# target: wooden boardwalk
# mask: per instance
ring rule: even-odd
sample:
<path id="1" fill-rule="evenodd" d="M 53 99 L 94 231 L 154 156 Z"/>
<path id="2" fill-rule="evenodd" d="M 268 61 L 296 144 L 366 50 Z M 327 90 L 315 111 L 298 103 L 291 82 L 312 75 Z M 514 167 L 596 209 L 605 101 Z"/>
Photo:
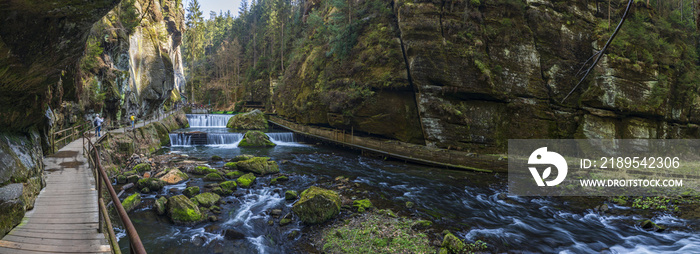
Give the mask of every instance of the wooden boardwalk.
<path id="1" fill-rule="evenodd" d="M 78 139 L 59 150 L 56 154 L 44 158 L 46 186 L 39 195 L 32 210 L 28 211 L 20 224 L 0 240 L 0 254 L 11 253 L 111 253 L 111 248 L 104 234 L 98 232 L 98 217 L 97 192 L 95 188 L 95 179 L 86 158 L 83 154 L 82 139 Z"/>

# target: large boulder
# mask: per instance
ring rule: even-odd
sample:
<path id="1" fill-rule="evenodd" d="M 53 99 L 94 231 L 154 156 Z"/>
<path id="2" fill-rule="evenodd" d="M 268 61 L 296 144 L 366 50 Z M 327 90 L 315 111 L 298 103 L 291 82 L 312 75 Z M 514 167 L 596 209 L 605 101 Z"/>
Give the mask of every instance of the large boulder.
<path id="1" fill-rule="evenodd" d="M 168 171 L 164 176 L 160 177 L 160 181 L 161 180 L 168 184 L 176 184 L 186 180 L 189 178 L 186 174 L 182 172 L 178 169 L 177 168 L 173 168 Z"/>
<path id="2" fill-rule="evenodd" d="M 238 168 L 243 171 L 252 172 L 260 175 L 264 175 L 278 173 L 280 172 L 278 164 L 274 161 L 270 161 L 270 158 L 266 157 L 256 157 L 248 160 L 242 161 L 237 163 Z"/>
<path id="3" fill-rule="evenodd" d="M 255 110 L 250 112 L 242 114 L 237 114 L 230 118 L 227 124 L 227 128 L 250 130 L 262 130 L 268 128 L 268 123 L 266 119 L 264 114 L 259 110 Z"/>
<path id="4" fill-rule="evenodd" d="M 240 147 L 273 147 L 277 145 L 272 142 L 271 142 L 269 138 L 264 132 L 260 131 L 250 131 L 246 132 L 243 138 L 238 145 Z M 239 163 L 238 166 L 240 167 Z"/>
<path id="5" fill-rule="evenodd" d="M 239 177 L 236 181 L 238 186 L 245 188 L 250 187 L 250 185 L 254 182 L 256 178 L 252 173 L 248 173 Z"/>
<path id="6" fill-rule="evenodd" d="M 177 224 L 193 224 L 201 221 L 205 219 L 205 217 L 199 209 L 197 205 L 189 199 L 183 195 L 178 195 L 169 198 L 167 202 L 168 214 L 173 222 Z"/>
<path id="7" fill-rule="evenodd" d="M 195 196 L 193 199 L 200 205 L 204 207 L 210 207 L 220 200 L 220 196 L 214 193 L 207 192 Z"/>
<path id="8" fill-rule="evenodd" d="M 135 209 L 141 202 L 140 192 L 139 194 L 138 192 L 129 196 L 122 201 L 122 205 L 126 212 L 129 212 Z"/>
<path id="9" fill-rule="evenodd" d="M 301 221 L 308 224 L 316 224 L 324 222 L 339 214 L 341 203 L 339 194 L 333 191 L 313 186 L 301 193 L 300 199 L 292 206 L 292 211 L 297 214 Z"/>
<path id="10" fill-rule="evenodd" d="M 210 168 L 206 166 L 196 166 L 196 167 L 192 169 L 190 173 L 198 175 L 206 175 L 212 173 L 218 173 L 218 171 L 216 169 Z"/>
<path id="11" fill-rule="evenodd" d="M 196 195 L 200 192 L 200 188 L 197 186 L 190 186 L 192 187 L 187 187 L 184 191 L 183 189 L 183 194 L 188 197 L 192 197 Z"/>
<path id="12" fill-rule="evenodd" d="M 157 191 L 161 189 L 165 186 L 166 182 L 160 179 L 154 178 L 145 178 L 138 180 L 137 185 L 139 189 L 147 188 L 151 191 Z"/>

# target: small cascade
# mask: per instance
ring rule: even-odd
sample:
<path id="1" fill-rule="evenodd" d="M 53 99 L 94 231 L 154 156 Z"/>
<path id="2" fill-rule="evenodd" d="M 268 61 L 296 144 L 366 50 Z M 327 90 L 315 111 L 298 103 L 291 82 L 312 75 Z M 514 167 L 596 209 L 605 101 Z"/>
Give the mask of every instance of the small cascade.
<path id="1" fill-rule="evenodd" d="M 190 135 L 185 135 L 185 133 L 170 133 L 169 135 L 170 139 L 170 143 L 171 147 L 175 147 L 192 146 L 191 137 Z"/>
<path id="2" fill-rule="evenodd" d="M 282 133 L 266 133 L 266 135 L 270 138 L 270 142 L 271 141 L 277 145 L 282 146 L 306 146 L 306 145 L 298 143 L 298 141 L 296 138 L 294 133 L 290 132 L 284 132 Z"/>
<path id="3" fill-rule="evenodd" d="M 186 114 L 189 124 L 191 128 L 225 128 L 229 120 L 233 115 L 226 115 L 204 114 Z"/>
<path id="4" fill-rule="evenodd" d="M 207 137 L 207 144 L 210 145 L 236 145 L 242 140 L 243 136 L 243 134 L 239 133 L 224 133 L 226 134 L 218 133 L 209 133 Z"/>
<path id="5" fill-rule="evenodd" d="M 237 147 L 238 143 L 242 140 L 244 134 L 238 133 L 213 133 L 194 132 L 190 133 L 173 133 L 169 134 L 171 142 L 170 143 L 172 147 L 180 147 L 200 145 L 233 145 L 233 147 Z"/>

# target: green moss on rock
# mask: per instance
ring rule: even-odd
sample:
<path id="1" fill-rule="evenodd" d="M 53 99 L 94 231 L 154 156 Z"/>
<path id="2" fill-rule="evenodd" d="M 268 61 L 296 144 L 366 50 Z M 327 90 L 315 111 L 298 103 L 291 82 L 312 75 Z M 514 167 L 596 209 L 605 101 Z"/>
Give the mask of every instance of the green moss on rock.
<path id="1" fill-rule="evenodd" d="M 161 196 L 160 198 L 156 200 L 155 205 L 156 211 L 158 215 L 162 215 L 165 214 L 166 210 L 167 200 L 166 198 Z"/>
<path id="2" fill-rule="evenodd" d="M 168 214 L 173 222 L 177 224 L 193 224 L 202 221 L 205 217 L 201 212 L 196 204 L 189 199 L 183 195 L 178 195 L 169 198 L 167 202 Z"/>
<path id="3" fill-rule="evenodd" d="M 222 182 L 220 185 L 221 188 L 231 190 L 235 190 L 237 187 L 237 185 L 235 181 L 224 181 L 226 182 Z"/>
<path id="4" fill-rule="evenodd" d="M 132 211 L 134 209 L 140 204 L 141 200 L 140 193 L 137 192 L 129 196 L 122 201 L 122 205 L 124 209 L 128 212 Z"/>
<path id="5" fill-rule="evenodd" d="M 209 181 L 222 181 L 225 179 L 218 173 L 209 173 L 211 174 L 207 174 L 204 178 L 204 180 Z"/>
<path id="6" fill-rule="evenodd" d="M 239 187 L 248 188 L 254 182 L 256 178 L 252 173 L 248 173 L 239 177 L 236 181 Z"/>
<path id="7" fill-rule="evenodd" d="M 313 186 L 302 192 L 299 201 L 296 202 L 292 208 L 292 211 L 297 214 L 302 222 L 309 224 L 316 224 L 324 222 L 339 214 L 341 202 L 339 194 L 333 191 L 324 189 L 314 186 Z"/>
<path id="8" fill-rule="evenodd" d="M 442 247 L 448 250 L 452 253 L 460 253 L 464 251 L 465 245 L 462 240 L 461 240 L 451 233 L 449 233 L 444 236 L 442 244 Z"/>
<path id="9" fill-rule="evenodd" d="M 193 174 L 200 175 L 205 175 L 219 172 L 215 169 L 209 168 L 205 166 L 196 166 L 192 171 Z"/>
<path id="10" fill-rule="evenodd" d="M 224 165 L 225 170 L 226 169 L 231 170 L 237 170 L 237 163 L 235 162 L 229 162 Z"/>
<path id="11" fill-rule="evenodd" d="M 242 147 L 273 147 L 277 145 L 275 144 L 269 140 L 269 138 L 264 132 L 260 131 L 249 131 L 245 133 L 244 137 L 237 146 Z M 239 166 L 240 168 L 240 163 Z"/>
<path id="12" fill-rule="evenodd" d="M 123 173 L 123 175 L 128 176 L 132 175 L 136 175 L 138 172 L 135 170 L 130 170 L 132 171 L 127 171 Z"/>
<path id="13" fill-rule="evenodd" d="M 230 162 L 235 162 L 247 160 L 251 159 L 255 157 L 254 155 L 244 154 L 243 155 L 239 155 L 230 160 L 232 161 Z"/>
<path id="14" fill-rule="evenodd" d="M 231 172 L 228 172 L 226 175 L 227 178 L 232 179 L 238 178 L 240 176 L 244 174 L 243 172 L 236 170 Z"/>
<path id="15" fill-rule="evenodd" d="M 287 176 L 281 176 L 271 179 L 270 184 L 276 184 L 281 181 L 287 181 L 289 180 Z"/>
<path id="16" fill-rule="evenodd" d="M 141 173 L 152 170 L 151 169 L 151 165 L 147 163 L 140 163 L 142 164 L 138 164 L 132 169 L 140 173 Z"/>
<path id="17" fill-rule="evenodd" d="M 196 195 L 200 192 L 200 188 L 197 186 L 191 186 L 193 187 L 188 187 L 183 191 L 183 195 L 184 195 L 191 198 L 192 197 Z"/>
<path id="18" fill-rule="evenodd" d="M 270 161 L 270 157 L 255 157 L 248 160 L 237 162 L 237 166 L 239 170 L 256 173 L 256 174 L 263 175 L 278 173 L 280 172 L 278 164 L 274 161 Z"/>
<path id="19" fill-rule="evenodd" d="M 212 193 L 207 192 L 195 196 L 193 199 L 196 200 L 199 205 L 205 207 L 210 207 L 220 200 L 220 196 L 214 193 Z"/>
<path id="20" fill-rule="evenodd" d="M 362 213 L 363 212 L 367 209 L 368 209 L 373 206 L 372 205 L 371 201 L 368 199 L 363 199 L 361 200 L 357 200 L 353 201 L 353 207 L 355 207 L 356 208 L 358 212 Z"/>
<path id="21" fill-rule="evenodd" d="M 285 192 L 285 199 L 288 200 L 293 200 L 297 198 L 298 197 L 298 193 L 296 191 L 292 190 L 289 190 Z"/>
<path id="22" fill-rule="evenodd" d="M 157 191 L 162 189 L 165 185 L 165 181 L 155 178 L 146 178 L 138 180 L 137 184 L 138 188 L 147 188 L 151 191 Z"/>
<path id="23" fill-rule="evenodd" d="M 228 128 L 248 130 L 262 130 L 268 128 L 268 123 L 263 113 L 259 110 L 255 110 L 250 112 L 242 114 L 237 114 L 230 118 L 227 124 Z"/>

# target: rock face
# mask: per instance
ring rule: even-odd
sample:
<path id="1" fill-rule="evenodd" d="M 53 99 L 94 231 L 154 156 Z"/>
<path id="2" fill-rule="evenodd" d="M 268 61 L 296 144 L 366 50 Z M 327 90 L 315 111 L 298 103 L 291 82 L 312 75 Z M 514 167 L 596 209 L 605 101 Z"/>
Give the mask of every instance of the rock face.
<path id="1" fill-rule="evenodd" d="M 318 187 L 312 186 L 301 193 L 300 199 L 293 205 L 292 210 L 304 223 L 311 224 L 316 224 L 324 222 L 339 214 L 341 202 L 338 193 L 330 190 L 323 189 Z"/>
<path id="2" fill-rule="evenodd" d="M 26 135 L 18 134 L 0 133 L 0 237 L 4 236 L 8 232 L 21 221 L 24 216 L 25 211 L 33 208 L 36 198 L 40 191 L 45 185 L 42 175 L 44 168 L 40 137 L 37 131 L 33 131 Z"/>
<path id="3" fill-rule="evenodd" d="M 96 24 L 92 36 L 96 36 L 102 49 L 99 59 L 95 65 L 83 64 L 83 83 L 99 83 L 107 93 L 104 104 L 105 115 L 112 121 L 126 121 L 130 114 L 135 114 L 136 118 L 143 119 L 161 110 L 164 104 L 180 99 L 180 93 L 184 88 L 185 81 L 180 47 L 182 43 L 182 32 L 184 28 L 184 12 L 182 1 L 168 0 L 126 0 L 118 7 L 109 12 L 101 21 Z M 83 63 L 90 63 L 91 59 L 83 59 Z M 130 15 L 142 18 L 132 20 Z M 86 58 L 93 57 L 89 54 Z"/>
<path id="4" fill-rule="evenodd" d="M 48 117 L 54 114 L 52 109 L 60 108 L 65 97 L 76 97 L 76 88 L 81 85 L 75 83 L 75 64 L 83 54 L 87 35 L 93 24 L 99 20 L 120 1 L 108 0 L 70 2 L 58 0 L 29 2 L 23 1 L 5 1 L 0 7 L 0 16 L 5 17 L 0 28 L 0 70 L 4 70 L 0 76 L 0 131 L 12 130 L 16 131 L 27 130 L 33 125 L 39 129 L 50 128 Z"/>
<path id="5" fill-rule="evenodd" d="M 259 175 L 264 175 L 278 173 L 280 172 L 278 164 L 274 161 L 270 161 L 270 157 L 256 157 L 251 159 L 243 161 L 238 162 L 237 165 L 238 168 L 243 171 L 252 172 Z"/>
<path id="6" fill-rule="evenodd" d="M 269 138 L 264 132 L 260 131 L 247 131 L 244 135 L 243 139 L 242 139 L 238 145 L 240 147 L 273 147 L 277 145 L 272 142 L 271 142 Z"/>
<path id="7" fill-rule="evenodd" d="M 248 130 L 263 130 L 268 128 L 268 123 L 263 113 L 259 110 L 254 110 L 247 113 L 239 114 L 235 115 L 228 120 L 227 126 L 228 128 Z"/>
<path id="8" fill-rule="evenodd" d="M 169 198 L 167 202 L 168 214 L 174 223 L 179 224 L 193 224 L 201 221 L 205 219 L 205 216 L 202 214 L 197 205 L 196 205 L 189 199 L 183 195 L 178 195 Z"/>
<path id="9" fill-rule="evenodd" d="M 697 33 L 677 24 L 668 29 L 658 25 L 673 19 L 643 7 L 634 14 L 616 39 L 616 46 L 610 48 L 587 80 L 565 102 L 561 102 L 579 80 L 577 73 L 582 64 L 598 50 L 611 34 L 599 25 L 607 22 L 607 14 L 597 11 L 596 4 L 590 1 L 468 1 L 430 1 L 398 0 L 372 9 L 359 3 L 355 8 L 366 10 L 366 16 L 354 17 L 366 21 L 346 59 L 330 58 L 328 46 L 304 45 L 300 59 L 291 63 L 271 99 L 277 114 L 300 123 L 325 126 L 436 147 L 478 152 L 505 152 L 508 138 L 672 138 L 699 137 L 697 91 L 685 93 L 687 87 L 696 87 L 688 82 L 697 78 L 697 64 L 683 53 L 669 58 L 673 51 L 691 53 L 685 46 L 698 44 L 688 37 L 680 36 L 674 42 L 641 46 L 650 37 L 677 30 L 689 35 Z M 309 10 L 326 19 L 333 12 L 325 2 L 315 2 Z M 623 7 L 613 8 L 613 17 L 620 17 Z M 682 72 L 673 66 L 682 66 L 691 72 Z"/>

